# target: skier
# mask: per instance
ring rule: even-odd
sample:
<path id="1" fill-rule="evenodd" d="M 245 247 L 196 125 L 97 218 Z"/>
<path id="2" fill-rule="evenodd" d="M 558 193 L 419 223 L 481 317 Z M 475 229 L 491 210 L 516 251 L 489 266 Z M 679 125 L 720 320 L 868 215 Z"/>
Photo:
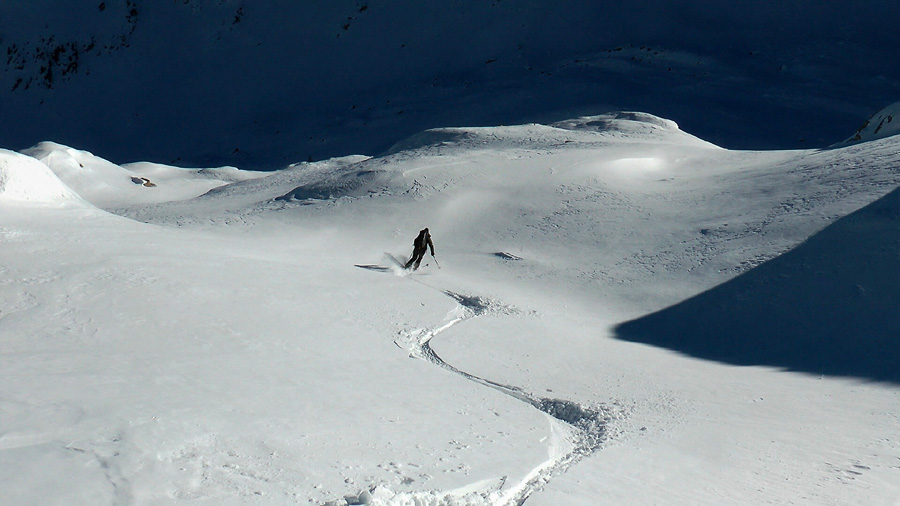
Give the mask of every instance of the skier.
<path id="1" fill-rule="evenodd" d="M 406 263 L 405 268 L 409 269 L 412 265 L 414 270 L 418 269 L 421 261 L 428 248 L 430 247 L 432 257 L 434 257 L 434 246 L 428 228 L 426 227 L 420 231 L 413 243 L 414 247 L 412 255 L 408 262 Z"/>

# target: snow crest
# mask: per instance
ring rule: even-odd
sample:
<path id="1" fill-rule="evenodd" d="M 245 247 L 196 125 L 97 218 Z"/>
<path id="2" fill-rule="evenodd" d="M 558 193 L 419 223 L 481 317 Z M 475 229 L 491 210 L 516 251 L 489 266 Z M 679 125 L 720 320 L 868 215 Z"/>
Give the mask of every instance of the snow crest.
<path id="1" fill-rule="evenodd" d="M 47 166 L 34 158 L 0 148 L 0 203 L 26 203 L 59 206 L 76 204 L 85 205 L 84 201 L 61 181 Z"/>
<path id="2" fill-rule="evenodd" d="M 634 126 L 638 124 L 649 125 L 663 130 L 674 131 L 680 130 L 678 124 L 674 121 L 656 116 L 648 113 L 621 111 L 599 115 L 587 116 L 558 122 L 552 125 L 559 128 L 575 130 L 589 130 L 599 132 L 613 130 L 627 130 L 626 125 Z"/>
<path id="3" fill-rule="evenodd" d="M 626 111 L 617 111 L 604 114 L 587 116 L 557 122 L 550 125 L 559 129 L 578 132 L 593 132 L 610 139 L 625 140 L 652 140 L 656 142 L 663 142 L 706 147 L 716 147 L 714 144 L 707 142 L 681 130 L 676 122 L 647 113 Z"/>
<path id="4" fill-rule="evenodd" d="M 900 102 L 895 102 L 874 114 L 862 124 L 858 130 L 852 136 L 836 146 L 876 140 L 895 135 L 900 134 Z"/>

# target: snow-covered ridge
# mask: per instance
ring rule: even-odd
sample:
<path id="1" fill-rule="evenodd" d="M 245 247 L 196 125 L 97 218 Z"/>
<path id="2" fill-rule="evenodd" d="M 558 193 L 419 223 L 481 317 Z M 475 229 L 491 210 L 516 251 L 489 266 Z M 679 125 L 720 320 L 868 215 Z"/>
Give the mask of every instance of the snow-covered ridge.
<path id="1" fill-rule="evenodd" d="M 63 184 L 84 200 L 103 208 L 110 208 L 186 200 L 203 195 L 208 199 L 236 201 L 240 195 L 258 196 L 269 192 L 275 200 L 329 199 L 344 196 L 359 196 L 379 191 L 398 182 L 398 175 L 386 161 L 401 160 L 423 155 L 429 156 L 477 150 L 517 149 L 540 150 L 592 145 L 598 147 L 625 142 L 661 146 L 668 144 L 701 148 L 717 147 L 680 130 L 675 122 L 644 113 L 615 112 L 600 115 L 586 116 L 549 125 L 532 124 L 491 127 L 466 127 L 431 129 L 398 143 L 381 158 L 358 155 L 340 157 L 313 163 L 297 163 L 277 172 L 257 172 L 228 167 L 209 169 L 190 169 L 149 162 L 141 162 L 118 165 L 86 151 L 51 142 L 42 142 L 21 152 L 46 165 Z M 288 191 L 284 189 L 292 181 L 297 183 Z"/>
<path id="2" fill-rule="evenodd" d="M 434 175 L 431 182 L 416 178 L 414 187 L 404 190 L 405 179 L 423 169 L 396 171 L 393 167 L 402 160 L 435 158 L 462 153 L 503 150 L 553 151 L 591 147 L 599 150 L 605 147 L 614 148 L 609 152 L 599 151 L 596 163 L 618 174 L 639 174 L 671 163 L 651 156 L 636 158 L 622 157 L 612 154 L 626 144 L 641 144 L 657 151 L 670 144 L 678 149 L 722 150 L 716 146 L 681 130 L 676 122 L 642 112 L 612 112 L 560 121 L 549 125 L 531 124 L 490 127 L 452 127 L 427 130 L 395 144 L 389 151 L 378 157 L 356 155 L 334 158 L 319 162 L 295 163 L 277 172 L 258 172 L 229 167 L 209 169 L 189 169 L 148 162 L 141 162 L 118 165 L 91 153 L 52 142 L 43 142 L 21 152 L 47 165 L 62 185 L 79 197 L 99 207 L 111 208 L 179 201 L 187 202 L 199 196 L 230 206 L 267 194 L 269 199 L 288 201 L 321 200 L 377 194 L 387 191 L 417 195 L 435 184 Z M 900 106 L 894 104 L 873 116 L 848 143 L 882 138 L 897 132 L 899 121 L 893 121 L 893 115 Z M 23 195 L 28 192 L 21 186 L 16 194 Z M 34 189 L 36 196 L 43 190 Z"/>
<path id="3" fill-rule="evenodd" d="M 242 170 L 232 167 L 225 167 L 214 169 L 185 169 L 156 163 L 140 162 L 120 166 L 86 151 L 76 149 L 53 142 L 42 142 L 22 152 L 47 166 L 56 177 L 83 199 L 99 207 L 108 207 L 189 199 L 205 193 L 211 189 L 228 183 L 261 177 L 269 174 Z"/>
<path id="4" fill-rule="evenodd" d="M 875 113 L 867 120 L 863 124 L 853 135 L 838 145 L 846 145 L 880 139 L 900 134 L 900 102 L 896 102 Z"/>

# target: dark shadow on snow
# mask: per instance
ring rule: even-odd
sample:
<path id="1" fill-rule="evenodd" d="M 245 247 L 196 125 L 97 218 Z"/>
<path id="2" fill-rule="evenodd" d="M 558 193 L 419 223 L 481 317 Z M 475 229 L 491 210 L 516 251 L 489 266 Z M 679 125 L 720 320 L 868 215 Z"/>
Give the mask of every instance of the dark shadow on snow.
<path id="1" fill-rule="evenodd" d="M 361 268 L 363 269 L 376 271 L 381 272 L 386 272 L 390 271 L 390 267 L 380 265 L 372 264 L 355 264 L 355 267 Z"/>
<path id="2" fill-rule="evenodd" d="M 696 357 L 733 364 L 773 366 L 811 374 L 845 376 L 900 384 L 900 188 L 874 203 L 837 221 L 793 250 L 708 291 L 658 312 L 618 325 L 615 330 L 618 338 L 667 348 Z"/>

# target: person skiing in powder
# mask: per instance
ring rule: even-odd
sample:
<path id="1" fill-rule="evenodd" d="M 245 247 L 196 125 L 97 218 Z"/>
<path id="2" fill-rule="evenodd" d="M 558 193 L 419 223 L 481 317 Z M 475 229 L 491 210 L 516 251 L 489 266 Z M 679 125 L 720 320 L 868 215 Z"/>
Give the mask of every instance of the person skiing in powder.
<path id="1" fill-rule="evenodd" d="M 413 270 L 417 270 L 428 248 L 430 247 L 432 257 L 434 257 L 434 247 L 430 233 L 427 227 L 420 231 L 413 243 L 414 248 L 412 255 L 404 267 L 408 269 L 413 265 Z"/>

